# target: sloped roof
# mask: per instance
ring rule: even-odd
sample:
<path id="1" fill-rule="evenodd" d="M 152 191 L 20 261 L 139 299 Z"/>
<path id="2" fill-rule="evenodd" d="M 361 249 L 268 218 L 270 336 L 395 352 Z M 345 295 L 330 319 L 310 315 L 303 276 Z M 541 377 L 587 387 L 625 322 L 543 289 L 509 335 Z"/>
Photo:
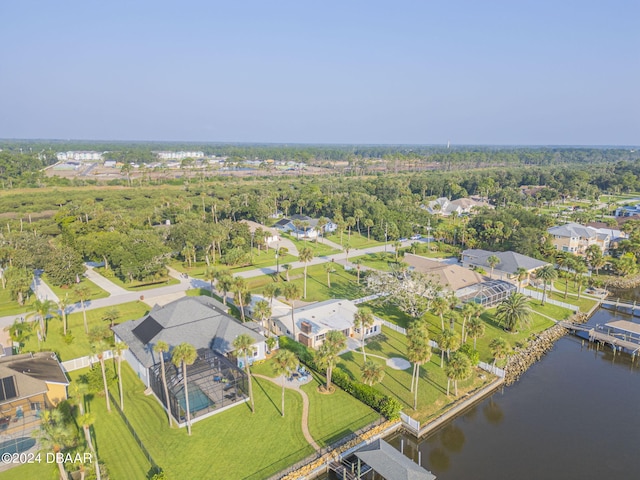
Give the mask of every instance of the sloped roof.
<path id="1" fill-rule="evenodd" d="M 383 440 L 379 439 L 353 453 L 365 463 L 373 468 L 374 471 L 381 475 L 387 480 L 432 480 L 436 478 L 432 473 L 412 461 Z"/>
<path id="2" fill-rule="evenodd" d="M 575 223 L 570 223 L 560 226 L 552 227 L 547 230 L 549 234 L 563 237 L 578 238 L 583 238 L 587 239 L 592 238 L 596 238 L 597 232 L 594 228 L 590 227 L 586 227 L 582 225 Z"/>
<path id="3" fill-rule="evenodd" d="M 357 311 L 357 306 L 350 301 L 345 299 L 331 299 L 322 302 L 318 302 L 294 309 L 294 317 L 296 326 L 296 330 L 301 331 L 301 325 L 304 320 L 312 325 L 312 333 L 315 335 L 332 330 L 344 330 L 353 326 L 354 317 Z M 280 322 L 284 324 L 291 330 L 291 317 L 290 313 L 284 313 L 279 318 Z"/>
<path id="4" fill-rule="evenodd" d="M 443 287 L 454 291 L 480 283 L 484 280 L 483 276 L 476 272 L 458 265 L 452 265 L 436 261 L 417 255 L 406 253 L 404 257 L 404 261 L 417 272 L 431 275 L 435 281 Z"/>
<path id="5" fill-rule="evenodd" d="M 248 220 L 240 220 L 241 223 L 243 223 L 247 224 L 251 233 L 255 232 L 258 228 L 260 228 L 264 231 L 269 233 L 273 236 L 277 236 L 279 235 L 278 231 L 274 228 L 266 226 L 256 222 Z"/>
<path id="6" fill-rule="evenodd" d="M 506 272 L 511 274 L 515 274 L 519 268 L 523 268 L 528 271 L 531 271 L 543 267 L 549 263 L 511 251 L 501 252 L 494 252 L 478 249 L 469 249 L 462 252 L 462 256 L 466 258 L 472 265 L 480 266 L 486 269 L 491 269 L 487 261 L 490 256 L 495 255 L 500 261 L 495 267 L 496 270 Z"/>
<path id="7" fill-rule="evenodd" d="M 232 342 L 239 335 L 245 333 L 251 336 L 257 342 L 264 341 L 265 337 L 260 334 L 257 327 L 253 322 L 241 323 L 226 313 L 226 307 L 214 299 L 204 296 L 184 297 L 163 306 L 155 305 L 146 317 L 117 325 L 112 328 L 120 339 L 128 345 L 131 351 L 142 364 L 148 368 L 159 362 L 159 358 L 153 348 L 160 340 L 165 342 L 172 348 L 181 343 L 189 343 L 197 349 L 210 348 L 222 354 L 233 351 Z"/>
<path id="8" fill-rule="evenodd" d="M 38 352 L 38 353 L 9 356 L 0 358 L 0 380 L 9 377 L 13 377 L 17 392 L 17 396 L 12 398 L 8 398 L 7 401 L 15 400 L 17 398 L 27 398 L 39 394 L 46 393 L 48 390 L 47 383 L 56 383 L 66 385 L 70 384 L 55 354 L 51 352 Z"/>

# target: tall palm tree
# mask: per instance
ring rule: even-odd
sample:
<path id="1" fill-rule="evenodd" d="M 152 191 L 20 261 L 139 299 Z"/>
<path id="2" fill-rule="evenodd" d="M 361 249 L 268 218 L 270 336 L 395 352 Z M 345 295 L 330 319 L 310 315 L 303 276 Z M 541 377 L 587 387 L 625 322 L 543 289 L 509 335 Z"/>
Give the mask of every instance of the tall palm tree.
<path id="1" fill-rule="evenodd" d="M 282 268 L 285 272 L 286 277 L 286 281 L 288 282 L 290 281 L 290 277 L 289 276 L 291 268 L 292 268 L 290 264 L 285 264 L 281 266 L 283 267 Z"/>
<path id="2" fill-rule="evenodd" d="M 443 330 L 438 336 L 436 340 L 441 351 L 441 368 L 443 367 L 444 353 L 446 352 L 448 361 L 450 358 L 450 352 L 453 350 L 457 350 L 460 344 L 459 337 L 453 332 L 449 330 Z"/>
<path id="3" fill-rule="evenodd" d="M 266 285 L 263 290 L 263 295 L 267 298 L 269 298 L 269 306 L 273 309 L 273 299 L 277 297 L 281 294 L 281 290 L 279 282 L 273 282 Z"/>
<path id="4" fill-rule="evenodd" d="M 323 264 L 325 270 L 327 274 L 327 287 L 331 289 L 331 273 L 335 272 L 332 262 L 327 262 Z"/>
<path id="5" fill-rule="evenodd" d="M 215 268 L 210 267 L 205 270 L 203 277 L 204 280 L 209 281 L 211 294 L 213 294 L 214 290 L 214 282 L 217 278 L 217 269 Z"/>
<path id="6" fill-rule="evenodd" d="M 197 358 L 197 353 L 195 348 L 193 345 L 186 343 L 181 343 L 174 348 L 172 355 L 172 363 L 177 367 L 182 366 L 184 393 L 185 397 L 186 415 L 186 419 L 188 435 L 191 435 L 191 423 L 187 375 L 187 366 L 193 364 Z"/>
<path id="7" fill-rule="evenodd" d="M 536 278 L 537 278 L 543 281 L 543 294 L 541 304 L 543 305 L 545 304 L 547 287 L 548 284 L 557 278 L 557 272 L 553 266 L 553 265 L 548 264 L 536 271 Z"/>
<path id="8" fill-rule="evenodd" d="M 222 294 L 223 305 L 227 306 L 227 296 L 228 292 L 232 289 L 234 285 L 234 281 L 233 277 L 229 274 L 218 277 L 218 288 L 222 291 L 223 295 Z"/>
<path id="9" fill-rule="evenodd" d="M 28 316 L 34 316 L 36 320 L 39 324 L 40 334 L 43 340 L 46 340 L 46 319 L 50 314 L 56 310 L 56 304 L 51 300 L 41 300 L 39 299 L 34 302 L 33 306 L 34 312 Z"/>
<path id="10" fill-rule="evenodd" d="M 161 366 L 161 376 L 163 385 L 165 401 L 165 408 L 168 416 L 169 426 L 172 427 L 172 416 L 170 412 L 168 387 L 166 379 L 165 365 L 164 360 L 164 353 L 169 352 L 169 345 L 163 341 L 159 341 L 153 348 L 154 352 L 158 353 L 159 355 Z"/>
<path id="11" fill-rule="evenodd" d="M 559 252 L 555 259 L 559 269 L 565 269 L 564 275 L 565 279 L 565 290 L 564 297 L 566 300 L 568 293 L 568 272 L 573 266 L 574 262 L 573 255 L 567 252 Z"/>
<path id="12" fill-rule="evenodd" d="M 58 454 L 64 452 L 68 449 L 74 447 L 77 443 L 77 434 L 71 423 L 66 421 L 60 410 L 55 409 L 53 410 L 45 410 L 42 415 L 41 427 L 38 433 L 39 444 L 43 451 L 49 452 L 53 452 L 59 471 L 59 476 L 60 480 L 68 480 L 68 476 L 63 461 L 58 461 Z"/>
<path id="13" fill-rule="evenodd" d="M 418 321 L 414 321 L 411 325 L 407 332 L 407 356 L 409 360 L 414 365 L 412 374 L 412 378 L 410 391 L 414 393 L 414 410 L 417 409 L 417 402 L 420 366 L 430 360 L 432 352 L 431 346 L 429 344 L 429 336 L 428 327 L 425 322 Z"/>
<path id="14" fill-rule="evenodd" d="M 474 341 L 474 351 L 476 348 L 476 344 L 477 338 L 484 336 L 485 332 L 485 325 L 483 321 L 482 321 L 480 317 L 472 317 L 469 321 L 467 328 L 468 335 L 472 337 Z"/>
<path id="15" fill-rule="evenodd" d="M 77 421 L 82 426 L 86 444 L 94 456 L 93 459 L 93 463 L 95 467 L 97 480 L 101 480 L 101 474 L 96 451 L 91 436 L 90 427 L 95 421 L 95 416 L 91 413 L 85 412 L 84 404 L 85 400 L 85 396 L 88 391 L 87 384 L 79 382 L 73 382 L 69 387 L 72 398 L 74 402 L 78 407 L 79 413 Z"/>
<path id="16" fill-rule="evenodd" d="M 92 353 L 98 358 L 102 372 L 103 382 L 107 411 L 110 412 L 111 410 L 106 372 L 104 353 L 109 347 L 109 345 L 104 337 L 92 330 L 92 335 L 90 335 L 90 340 Z"/>
<path id="17" fill-rule="evenodd" d="M 253 318 L 260 322 L 261 326 L 266 330 L 268 337 L 270 329 L 268 323 L 268 322 L 272 315 L 272 310 L 269 304 L 266 300 L 259 300 L 254 307 L 253 314 Z M 266 322 L 266 328 L 264 327 Z"/>
<path id="18" fill-rule="evenodd" d="M 504 323 L 506 329 L 512 332 L 517 330 L 521 326 L 528 326 L 531 319 L 531 308 L 527 297 L 522 294 L 514 292 L 502 301 L 497 307 L 496 312 L 497 312 L 496 316 L 500 324 Z"/>
<path id="19" fill-rule="evenodd" d="M 399 253 L 399 251 L 402 245 L 403 244 L 399 241 L 397 240 L 393 242 L 394 253 L 395 257 L 395 262 L 397 263 L 398 261 L 400 251 Z"/>
<path id="20" fill-rule="evenodd" d="M 366 329 L 370 328 L 374 323 L 374 316 L 369 310 L 359 309 L 354 316 L 353 325 L 354 329 L 359 329 L 361 333 L 361 343 L 363 358 L 366 363 L 366 356 L 364 338 Z"/>
<path id="21" fill-rule="evenodd" d="M 469 320 L 473 317 L 475 312 L 477 308 L 480 304 L 471 301 L 463 304 L 461 311 L 463 317 L 463 321 L 461 335 L 461 339 L 464 344 L 466 341 L 466 325 Z"/>
<path id="22" fill-rule="evenodd" d="M 297 341 L 295 320 L 294 315 L 295 301 L 301 298 L 302 293 L 299 285 L 292 283 L 286 283 L 284 290 L 284 294 L 286 301 L 290 302 L 291 308 L 291 316 L 292 324 L 293 340 Z"/>
<path id="23" fill-rule="evenodd" d="M 361 367 L 362 382 L 370 386 L 371 386 L 375 383 L 378 383 L 382 381 L 384 377 L 384 369 L 383 365 L 372 360 L 366 360 Z"/>
<path id="24" fill-rule="evenodd" d="M 128 344 L 121 342 L 116 342 L 113 349 L 116 355 L 118 375 L 118 379 L 120 396 L 120 407 L 123 412 L 124 410 L 124 399 L 121 368 L 122 360 L 124 351 L 128 349 Z"/>
<path id="25" fill-rule="evenodd" d="M 509 344 L 504 338 L 498 337 L 492 340 L 489 345 L 490 350 L 493 358 L 493 366 L 495 369 L 496 361 L 503 359 L 508 356 L 511 349 Z"/>
<path id="26" fill-rule="evenodd" d="M 438 296 L 433 299 L 431 306 L 433 313 L 440 316 L 441 322 L 441 329 L 443 330 L 445 329 L 444 324 L 444 314 L 450 309 L 449 303 L 445 297 Z"/>
<path id="27" fill-rule="evenodd" d="M 282 386 L 281 409 L 282 416 L 284 417 L 285 413 L 285 381 L 298 366 L 298 359 L 295 354 L 295 353 L 289 350 L 280 349 L 273 359 L 273 370 L 276 375 L 282 376 Z"/>
<path id="28" fill-rule="evenodd" d="M 20 353 L 21 350 L 25 343 L 33 334 L 33 324 L 29 322 L 21 321 L 16 319 L 11 326 L 5 328 L 9 333 L 10 338 L 15 346 L 17 343 L 16 353 Z"/>
<path id="29" fill-rule="evenodd" d="M 307 268 L 308 264 L 313 258 L 313 250 L 307 247 L 302 248 L 299 254 L 299 260 L 304 263 L 304 289 L 303 298 L 306 298 L 307 294 Z"/>
<path id="30" fill-rule="evenodd" d="M 331 392 L 331 380 L 333 368 L 334 368 L 339 354 L 346 346 L 346 338 L 342 332 L 334 330 L 327 332 L 324 342 L 318 350 L 317 357 L 319 365 L 326 368 L 326 377 L 327 381 L 326 386 L 326 391 Z"/>
<path id="31" fill-rule="evenodd" d="M 358 259 L 355 260 L 351 262 L 356 266 L 357 278 L 357 283 L 359 286 L 360 282 L 360 276 L 362 264 L 362 260 Z"/>
<path id="32" fill-rule="evenodd" d="M 447 397 L 449 394 L 449 383 L 452 379 L 454 383 L 455 396 L 458 397 L 458 381 L 467 379 L 471 374 L 472 370 L 470 361 L 468 356 L 461 352 L 455 352 L 451 357 L 445 369 L 445 373 L 448 379 L 447 390 Z"/>
<path id="33" fill-rule="evenodd" d="M 519 290 L 521 293 L 523 288 L 522 286 L 522 282 L 527 278 L 528 274 L 528 270 L 523 267 L 518 267 L 515 273 L 516 273 L 517 278 L 518 282 Z"/>
<path id="34" fill-rule="evenodd" d="M 493 272 L 495 267 L 496 266 L 500 263 L 500 259 L 496 255 L 492 255 L 487 258 L 487 264 L 490 266 L 491 270 L 490 277 L 492 280 L 493 276 Z"/>
<path id="35" fill-rule="evenodd" d="M 254 398 L 253 399 L 252 381 L 250 369 L 249 354 L 253 355 L 255 349 L 254 345 L 255 341 L 252 337 L 247 334 L 240 334 L 233 340 L 233 346 L 237 354 L 244 356 L 244 366 L 247 376 L 250 401 L 252 413 L 255 413 Z"/>
<path id="36" fill-rule="evenodd" d="M 234 277 L 233 283 L 233 287 L 234 291 L 238 309 L 240 310 L 242 322 L 245 322 L 245 317 L 244 306 L 248 296 L 249 296 L 249 292 L 248 287 L 246 281 L 243 277 Z"/>
<path id="37" fill-rule="evenodd" d="M 67 292 L 64 297 L 59 299 L 58 304 L 58 308 L 60 309 L 63 326 L 63 335 L 66 336 L 67 334 L 67 309 L 70 305 L 69 297 Z"/>
<path id="38" fill-rule="evenodd" d="M 83 316 L 85 331 L 86 334 L 89 334 L 89 332 L 86 314 L 86 307 L 85 302 L 90 298 L 91 294 L 91 289 L 85 285 L 79 284 L 74 290 L 75 295 L 80 299 L 81 307 L 83 312 Z"/>

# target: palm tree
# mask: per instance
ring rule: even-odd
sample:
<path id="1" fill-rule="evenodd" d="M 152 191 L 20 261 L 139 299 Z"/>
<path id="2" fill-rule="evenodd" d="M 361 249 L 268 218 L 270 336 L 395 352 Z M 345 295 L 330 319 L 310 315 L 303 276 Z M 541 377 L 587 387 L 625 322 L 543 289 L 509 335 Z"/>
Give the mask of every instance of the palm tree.
<path id="1" fill-rule="evenodd" d="M 304 289 L 303 298 L 306 298 L 307 294 L 307 268 L 308 264 L 313 258 L 313 250 L 307 247 L 305 247 L 300 251 L 299 256 L 300 261 L 304 262 Z"/>
<path id="2" fill-rule="evenodd" d="M 203 278 L 204 280 L 209 281 L 210 285 L 210 290 L 213 295 L 214 289 L 214 281 L 218 278 L 217 275 L 217 269 L 215 268 L 207 268 L 204 273 Z"/>
<path id="3" fill-rule="evenodd" d="M 125 350 L 128 349 L 128 344 L 121 342 L 116 342 L 113 349 L 116 354 L 118 374 L 118 379 L 120 395 L 120 407 L 123 412 L 124 410 L 124 399 L 122 379 L 121 369 L 122 357 Z"/>
<path id="4" fill-rule="evenodd" d="M 495 267 L 496 266 L 500 263 L 500 259 L 496 255 L 492 255 L 487 258 L 487 264 L 490 266 L 491 270 L 490 277 L 492 280 L 493 276 L 493 272 Z"/>
<path id="5" fill-rule="evenodd" d="M 323 264 L 325 270 L 327 274 L 327 287 L 331 289 L 331 273 L 335 272 L 332 262 L 327 262 Z"/>
<path id="6" fill-rule="evenodd" d="M 159 354 L 160 361 L 161 365 L 161 376 L 163 385 L 165 400 L 165 407 L 168 417 L 170 428 L 172 425 L 172 416 L 170 412 L 169 401 L 168 385 L 167 385 L 165 368 L 164 359 L 164 353 L 169 352 L 169 347 L 167 343 L 163 341 L 158 341 L 158 343 L 153 347 L 153 351 Z"/>
<path id="7" fill-rule="evenodd" d="M 504 323 L 506 329 L 512 332 L 516 331 L 519 326 L 528 326 L 531 319 L 531 309 L 527 297 L 522 294 L 514 292 L 502 301 L 497 307 L 496 312 L 496 316 L 500 324 Z"/>
<path id="8" fill-rule="evenodd" d="M 414 410 L 417 409 L 417 401 L 420 366 L 430 360 L 432 352 L 431 346 L 429 344 L 429 338 L 428 327 L 425 322 L 418 321 L 414 321 L 407 331 L 407 356 L 409 360 L 414 365 L 412 374 L 412 378 L 410 391 L 414 393 Z"/>
<path id="9" fill-rule="evenodd" d="M 87 384 L 78 382 L 73 382 L 69 388 L 74 402 L 78 406 L 79 412 L 77 421 L 82 426 L 86 443 L 90 450 L 94 456 L 93 461 L 95 467 L 97 480 L 101 480 L 101 474 L 96 451 L 91 437 L 90 428 L 95 422 L 95 415 L 91 413 L 85 412 L 84 405 L 85 399 L 85 395 L 87 392 Z"/>
<path id="10" fill-rule="evenodd" d="M 187 343 L 181 343 L 174 348 L 172 355 L 172 363 L 177 367 L 182 366 L 184 392 L 186 411 L 186 419 L 188 435 L 191 435 L 191 424 L 190 409 L 188 391 L 187 370 L 187 366 L 193 364 L 197 357 L 197 353 L 195 347 Z"/>
<path id="11" fill-rule="evenodd" d="M 460 344 L 458 336 L 453 332 L 449 330 L 443 330 L 438 336 L 436 340 L 441 351 L 441 368 L 443 367 L 444 353 L 446 351 L 448 361 L 450 358 L 450 354 L 451 350 L 457 350 Z"/>
<path id="12" fill-rule="evenodd" d="M 504 338 L 498 337 L 492 340 L 489 345 L 490 350 L 493 357 L 493 367 L 495 368 L 497 359 L 498 361 L 507 357 L 510 351 L 510 347 L 507 341 Z"/>
<path id="13" fill-rule="evenodd" d="M 471 302 L 464 303 L 462 307 L 461 312 L 463 317 L 463 321 L 461 335 L 461 339 L 464 344 L 466 341 L 466 323 L 473 317 L 476 310 L 480 304 L 470 301 Z"/>
<path id="14" fill-rule="evenodd" d="M 230 273 L 222 276 L 218 277 L 218 287 L 223 293 L 222 297 L 223 303 L 226 307 L 227 304 L 227 295 L 229 291 L 233 288 L 234 284 L 234 280 Z"/>
<path id="15" fill-rule="evenodd" d="M 373 220 L 369 219 L 365 219 L 363 223 L 364 225 L 367 229 L 367 242 L 371 241 L 370 240 L 370 228 L 373 227 L 374 223 Z"/>
<path id="16" fill-rule="evenodd" d="M 269 298 L 269 304 L 272 309 L 273 307 L 273 299 L 281 294 L 280 284 L 277 282 L 273 282 L 266 285 L 263 290 L 263 295 L 267 298 Z"/>
<path id="17" fill-rule="evenodd" d="M 467 379 L 471 374 L 472 370 L 470 361 L 468 356 L 461 352 L 455 352 L 449 361 L 445 370 L 448 379 L 447 388 L 447 397 L 449 394 L 449 384 L 452 379 L 454 383 L 455 396 L 458 397 L 458 381 Z"/>
<path id="18" fill-rule="evenodd" d="M 98 358 L 102 372 L 104 392 L 106 401 L 107 411 L 111 411 L 105 364 L 104 353 L 109 347 L 106 338 L 106 334 L 100 328 L 93 329 L 89 338 L 90 341 L 92 353 Z"/>
<path id="19" fill-rule="evenodd" d="M 367 329 L 374 325 L 374 319 L 373 315 L 370 311 L 362 309 L 358 309 L 354 317 L 353 325 L 354 329 L 359 329 L 361 333 L 361 342 L 363 358 L 366 363 L 366 356 L 364 339 L 366 330 Z"/>
<path id="20" fill-rule="evenodd" d="M 110 327 L 113 328 L 114 324 L 115 321 L 120 317 L 120 313 L 118 309 L 116 308 L 111 308 L 107 310 L 106 310 L 102 316 L 102 320 L 107 321 L 110 323 Z"/>
<path id="21" fill-rule="evenodd" d="M 344 246 L 345 256 L 345 261 L 348 265 L 349 259 L 349 253 L 351 250 L 351 246 L 349 242 L 350 241 L 347 241 Z"/>
<path id="22" fill-rule="evenodd" d="M 77 444 L 77 434 L 71 423 L 66 421 L 59 409 L 45 410 L 42 415 L 41 427 L 38 433 L 38 440 L 42 451 L 53 452 L 59 471 L 59 476 L 60 480 L 68 480 L 68 476 L 63 461 L 58 461 L 58 454 L 61 453 Z"/>
<path id="23" fill-rule="evenodd" d="M 553 266 L 549 264 L 539 269 L 536 273 L 536 278 L 542 280 L 544 285 L 543 290 L 543 294 L 541 303 L 544 307 L 546 296 L 547 285 L 551 282 L 557 278 L 557 272 Z"/>
<path id="24" fill-rule="evenodd" d="M 268 302 L 264 300 L 260 300 L 254 305 L 253 315 L 254 319 L 258 320 L 262 326 L 267 332 L 267 336 L 270 329 L 268 327 L 268 321 L 271 317 L 272 313 L 272 310 Z M 267 325 L 267 328 L 265 328 L 265 321 Z"/>
<path id="25" fill-rule="evenodd" d="M 564 298 L 567 299 L 568 289 L 568 270 L 571 269 L 574 263 L 573 255 L 567 252 L 559 252 L 555 260 L 557 264 L 560 269 L 564 268 L 567 271 L 564 273 L 565 281 L 565 289 Z"/>
<path id="26" fill-rule="evenodd" d="M 477 338 L 484 336 L 485 330 L 485 325 L 483 321 L 482 321 L 480 317 L 472 317 L 469 321 L 467 328 L 468 334 L 473 338 L 474 342 L 474 351 L 476 348 L 476 342 Z"/>
<path id="27" fill-rule="evenodd" d="M 237 354 L 244 356 L 244 366 L 247 376 L 250 401 L 252 413 L 255 413 L 254 401 L 252 387 L 252 381 L 249 362 L 249 354 L 253 355 L 255 349 L 254 345 L 255 341 L 252 337 L 245 333 L 246 334 L 241 334 L 236 337 L 233 342 L 233 346 Z"/>
<path id="28" fill-rule="evenodd" d="M 395 257 L 395 261 L 396 263 L 398 262 L 399 254 L 399 249 L 401 248 L 402 244 L 400 241 L 397 240 L 393 242 L 393 245 Z"/>
<path id="29" fill-rule="evenodd" d="M 40 334 L 43 340 L 46 340 L 46 317 L 52 313 L 56 309 L 56 305 L 53 301 L 49 300 L 41 300 L 39 299 L 34 302 L 33 307 L 35 311 L 28 316 L 34 316 L 39 323 L 40 330 Z"/>
<path id="30" fill-rule="evenodd" d="M 245 322 L 245 314 L 244 309 L 245 301 L 249 295 L 248 287 L 244 278 L 240 277 L 235 277 L 233 280 L 233 287 L 237 304 L 238 309 L 240 310 L 242 322 Z"/>
<path id="31" fill-rule="evenodd" d="M 368 360 L 361 366 L 362 382 L 370 386 L 371 386 L 375 383 L 381 382 L 384 377 L 384 366 L 372 360 Z"/>
<path id="32" fill-rule="evenodd" d="M 91 295 L 91 290 L 88 286 L 80 284 L 74 290 L 75 295 L 79 298 L 81 305 L 83 313 L 83 317 L 85 329 L 85 333 L 88 334 L 89 332 L 86 314 L 86 307 L 85 302 Z"/>
<path id="33" fill-rule="evenodd" d="M 15 319 L 12 325 L 4 329 L 8 330 L 10 338 L 15 346 L 17 343 L 16 353 L 20 353 L 21 350 L 25 343 L 33 334 L 33 324 L 29 322 L 21 321 Z"/>
<path id="34" fill-rule="evenodd" d="M 522 286 L 522 282 L 527 278 L 528 274 L 528 270 L 523 267 L 518 267 L 515 273 L 516 273 L 517 278 L 518 282 L 519 290 L 521 293 L 523 288 Z"/>
<path id="35" fill-rule="evenodd" d="M 289 264 L 285 264 L 283 265 L 282 266 L 283 270 L 285 270 L 286 281 L 289 282 L 290 280 L 289 273 L 291 269 L 291 265 Z"/>
<path id="36" fill-rule="evenodd" d="M 326 391 L 331 392 L 331 382 L 332 372 L 337 360 L 339 354 L 346 346 L 346 338 L 342 332 L 335 330 L 327 332 L 324 342 L 319 349 L 317 355 L 317 360 L 319 365 L 326 368 L 326 377 L 327 381 L 326 386 Z"/>
<path id="37" fill-rule="evenodd" d="M 292 325 L 293 339 L 297 342 L 296 331 L 296 327 L 295 323 L 294 314 L 295 301 L 301 298 L 302 293 L 300 288 L 297 284 L 291 283 L 286 283 L 284 290 L 284 294 L 286 301 L 290 302 L 291 308 L 291 315 Z"/>
<path id="38" fill-rule="evenodd" d="M 281 409 L 281 413 L 284 418 L 285 413 L 285 394 L 284 396 L 286 379 L 297 367 L 298 363 L 298 359 L 295 354 L 295 353 L 289 350 L 282 349 L 273 357 L 273 370 L 276 375 L 282 376 L 282 386 Z"/>
<path id="39" fill-rule="evenodd" d="M 59 310 L 60 308 L 63 325 L 63 335 L 66 336 L 67 334 L 67 308 L 69 307 L 70 303 L 69 297 L 67 292 L 64 297 L 59 299 L 58 304 Z"/>
<path id="40" fill-rule="evenodd" d="M 441 329 L 444 330 L 444 315 L 450 308 L 449 303 L 445 297 L 438 296 L 433 299 L 431 306 L 434 314 L 439 315 L 441 320 Z"/>
<path id="41" fill-rule="evenodd" d="M 575 262 L 573 266 L 574 274 L 574 288 L 577 287 L 578 283 L 578 278 L 583 278 L 583 275 L 588 271 L 587 267 L 584 262 L 580 259 Z M 578 292 L 578 295 L 580 295 L 580 292 Z"/>

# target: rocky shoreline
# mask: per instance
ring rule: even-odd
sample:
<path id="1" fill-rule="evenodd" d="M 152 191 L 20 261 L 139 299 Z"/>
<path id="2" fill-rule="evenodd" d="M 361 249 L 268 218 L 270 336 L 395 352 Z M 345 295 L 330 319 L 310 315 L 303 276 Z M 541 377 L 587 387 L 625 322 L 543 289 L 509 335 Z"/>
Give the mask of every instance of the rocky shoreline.
<path id="1" fill-rule="evenodd" d="M 607 282 L 608 287 L 622 290 L 627 289 L 632 289 L 640 286 L 640 275 L 637 275 L 629 278 L 623 277 L 614 279 Z"/>
<path id="2" fill-rule="evenodd" d="M 518 351 L 510 357 L 505 368 L 505 380 L 504 384 L 508 386 L 516 382 L 525 371 L 532 365 L 541 359 L 553 346 L 557 340 L 568 333 L 568 330 L 558 324 L 556 324 L 543 332 L 525 348 Z M 568 320 L 575 323 L 583 323 L 587 321 L 588 317 L 585 313 L 577 313 Z"/>

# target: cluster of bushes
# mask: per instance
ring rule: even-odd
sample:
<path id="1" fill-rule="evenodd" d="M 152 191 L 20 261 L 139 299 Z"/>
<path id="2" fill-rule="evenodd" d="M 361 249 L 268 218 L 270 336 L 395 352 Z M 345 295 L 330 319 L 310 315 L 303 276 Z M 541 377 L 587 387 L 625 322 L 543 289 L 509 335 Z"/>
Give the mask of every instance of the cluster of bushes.
<path id="1" fill-rule="evenodd" d="M 338 367 L 334 367 L 332 374 L 332 379 L 333 383 L 354 397 L 372 408 L 388 419 L 394 419 L 398 418 L 402 406 L 398 400 L 382 393 L 370 386 L 354 380 L 343 370 Z M 319 374 L 324 375 L 324 370 L 318 367 L 315 361 L 315 355 L 313 350 L 287 337 L 282 336 L 279 340 L 280 347 L 293 351 L 301 362 L 310 369 Z"/>

